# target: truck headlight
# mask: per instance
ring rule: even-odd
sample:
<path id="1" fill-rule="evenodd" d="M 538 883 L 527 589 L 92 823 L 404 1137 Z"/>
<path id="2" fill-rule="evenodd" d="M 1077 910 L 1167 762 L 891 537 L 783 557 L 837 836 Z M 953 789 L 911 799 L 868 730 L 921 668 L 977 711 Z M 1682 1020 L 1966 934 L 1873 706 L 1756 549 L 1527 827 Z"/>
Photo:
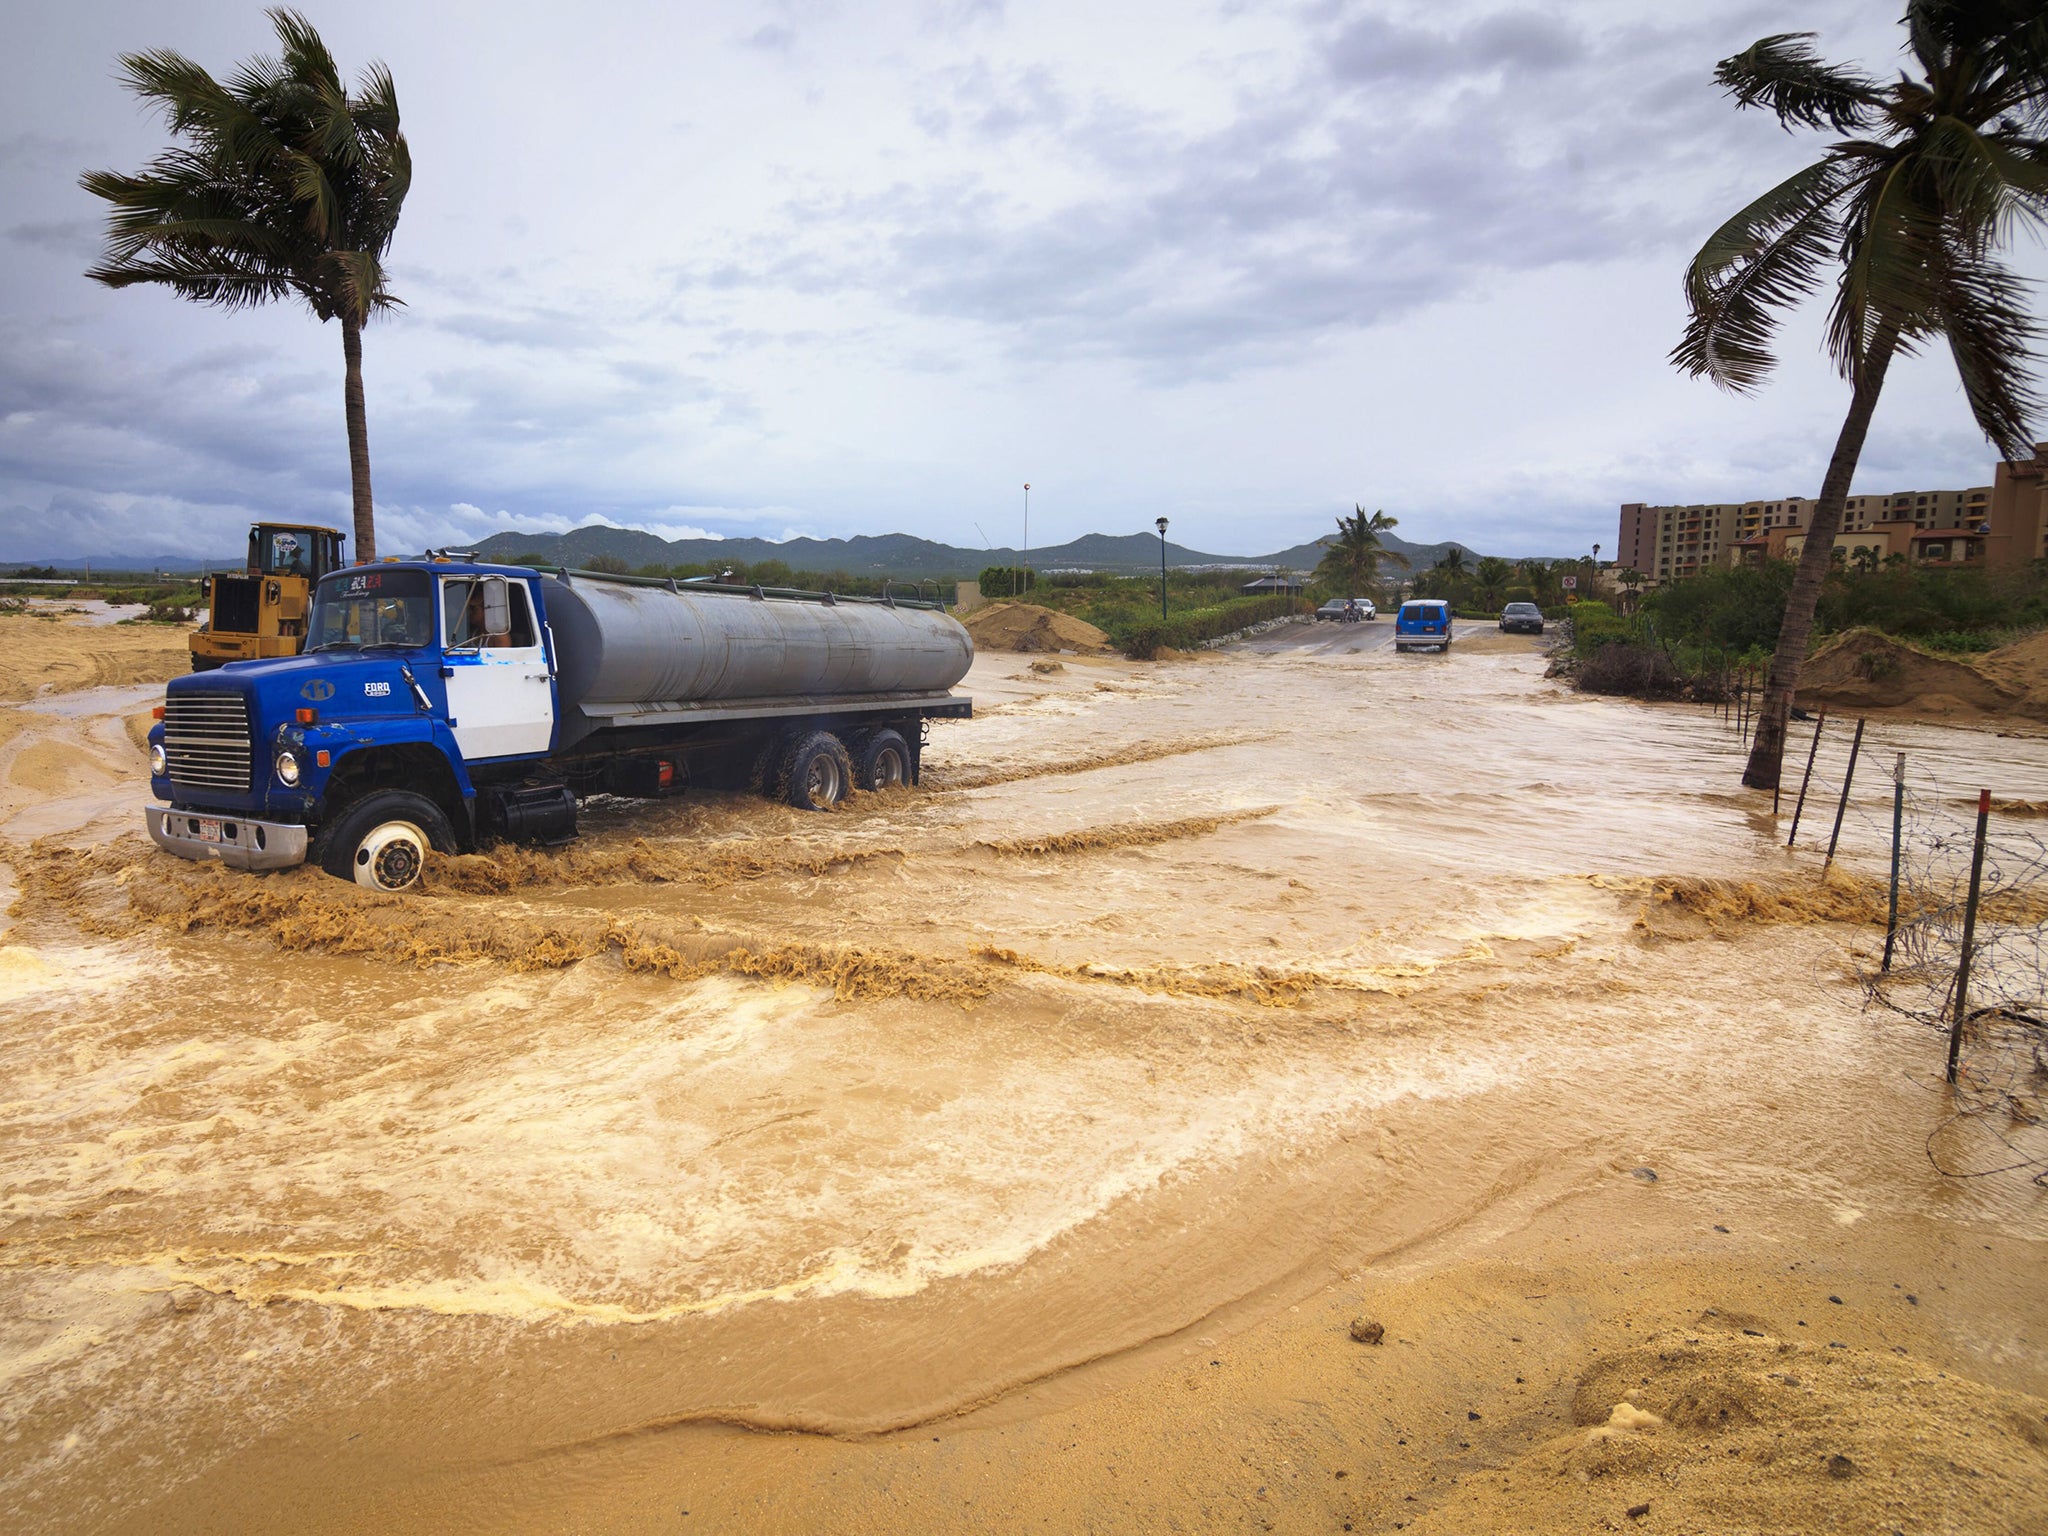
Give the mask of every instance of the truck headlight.
<path id="1" fill-rule="evenodd" d="M 287 787 L 296 786 L 300 779 L 300 766 L 298 758 L 293 751 L 288 749 L 279 751 L 275 760 L 275 770 L 278 780 Z"/>
<path id="2" fill-rule="evenodd" d="M 164 745 L 160 742 L 151 745 L 149 749 L 149 765 L 152 776 L 161 777 L 167 773 L 167 755 Z"/>

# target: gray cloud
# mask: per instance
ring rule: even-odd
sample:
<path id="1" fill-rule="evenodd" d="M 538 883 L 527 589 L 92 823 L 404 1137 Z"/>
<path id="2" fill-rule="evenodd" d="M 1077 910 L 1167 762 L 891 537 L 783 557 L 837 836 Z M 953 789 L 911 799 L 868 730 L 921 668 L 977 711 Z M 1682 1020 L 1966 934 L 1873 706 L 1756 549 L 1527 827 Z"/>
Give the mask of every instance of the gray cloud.
<path id="1" fill-rule="evenodd" d="M 392 263 L 407 309 L 373 326 L 366 345 L 373 472 L 383 515 L 400 545 L 605 518 L 715 531 L 909 531 L 962 542 L 1009 515 L 1012 481 L 1034 479 L 1051 536 L 1142 525 L 1162 509 L 1214 549 L 1269 547 L 1323 531 L 1333 508 L 1385 502 L 1410 533 L 1523 550 L 1588 543 L 1619 500 L 1811 482 L 1840 405 L 1826 370 L 1793 365 L 1767 405 L 1737 406 L 1668 372 L 1679 264 L 1715 221 L 1813 149 L 1731 109 L 1709 82 L 1713 60 L 1782 25 L 1775 6 L 1460 3 L 1074 10 L 942 0 L 902 10 L 716 0 L 686 28 L 652 5 L 592 16 L 569 41 L 553 12 L 509 0 L 486 35 L 371 0 L 329 35 L 351 64 L 382 50 L 398 73 L 420 173 Z M 75 185 L 85 164 L 136 165 L 162 144 L 162 127 L 111 86 L 105 27 L 67 27 L 55 11 L 36 76 L 0 108 L 0 203 L 9 209 L 10 286 L 0 298 L 0 557 L 77 552 L 81 540 L 187 539 L 232 551 L 251 515 L 347 516 L 338 336 L 288 308 L 232 317 L 85 282 L 100 211 Z M 1870 449 L 1871 472 L 1918 484 L 1980 457 L 1947 374 L 1906 378 Z M 108 0 L 136 45 L 163 40 L 225 67 L 253 33 Z M 1887 64 L 1896 29 L 1848 0 L 1811 0 L 1827 51 Z"/>
<path id="2" fill-rule="evenodd" d="M 1556 71 L 1587 60 L 1588 46 L 1580 32 L 1550 12 L 1510 10 L 1483 16 L 1463 26 L 1445 30 L 1406 25 L 1377 12 L 1356 16 L 1344 24 L 1327 43 L 1326 61 L 1333 75 L 1343 82 L 1399 81 L 1410 85 L 1498 71 L 1524 73 Z"/>

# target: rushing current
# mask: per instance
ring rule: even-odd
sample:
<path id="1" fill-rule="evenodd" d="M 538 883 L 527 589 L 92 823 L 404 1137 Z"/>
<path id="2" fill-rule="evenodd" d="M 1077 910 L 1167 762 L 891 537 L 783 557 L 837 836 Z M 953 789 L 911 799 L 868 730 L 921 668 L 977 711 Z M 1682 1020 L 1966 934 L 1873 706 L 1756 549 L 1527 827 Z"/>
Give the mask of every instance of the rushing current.
<path id="1" fill-rule="evenodd" d="M 153 1502 L 214 1476 L 262 1438 L 378 1403 L 371 1432 L 457 1462 L 515 1461 L 649 1426 L 691 1422 L 845 1431 L 913 1425 L 1205 1321 L 1221 1329 L 1426 1237 L 1486 1235 L 1613 1165 L 1690 1159 L 1741 1209 L 1820 1208 L 1842 1222 L 1932 1208 L 2040 1236 L 2040 1200 L 2008 1183 L 1944 1184 L 1901 1174 L 1888 1120 L 1925 1118 L 1922 1040 L 1860 1014 L 1847 958 L 1885 857 L 1859 816 L 1829 887 L 1763 796 L 1741 789 L 1738 732 L 1710 710 L 1575 697 L 1549 681 L 1534 646 L 1479 633 L 1442 656 L 1393 654 L 1383 625 L 1299 627 L 1176 664 L 984 655 L 967 681 L 977 719 L 933 728 L 924 785 L 813 815 L 733 794 L 590 803 L 576 847 L 438 860 L 419 894 L 379 898 L 308 869 L 264 878 L 167 859 L 126 825 L 145 792 L 139 767 L 78 830 L 10 827 L 15 909 L 0 942 L 0 1512 L 53 1529 L 145 1524 Z M 1865 751 L 2021 800 L 2048 799 L 2042 743 L 1983 730 L 1874 726 Z M 32 736 L 67 718 L 50 697 L 17 711 Z M 1838 787 L 1843 760 L 1831 742 L 1818 773 Z"/>

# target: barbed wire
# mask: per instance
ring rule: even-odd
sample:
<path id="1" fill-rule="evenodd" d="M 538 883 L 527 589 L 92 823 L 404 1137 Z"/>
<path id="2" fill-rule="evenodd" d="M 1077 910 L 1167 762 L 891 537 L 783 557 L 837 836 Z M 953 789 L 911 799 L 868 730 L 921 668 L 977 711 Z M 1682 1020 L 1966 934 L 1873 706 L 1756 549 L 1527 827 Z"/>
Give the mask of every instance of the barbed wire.
<path id="1" fill-rule="evenodd" d="M 1971 933 L 1964 1020 L 1951 1083 L 1946 1070 L 1964 953 L 1980 785 L 1956 782 L 1953 753 L 1912 753 L 1911 728 L 1865 732 L 1850 796 L 1840 798 L 1852 748 L 1851 722 L 1832 718 L 1815 763 L 1797 846 L 1825 855 L 1832 842 L 1840 877 L 1878 886 L 1889 933 L 1885 947 L 1857 945 L 1850 960 L 1867 1005 L 1924 1028 L 1929 1036 L 1928 1067 L 1915 1078 L 1947 1100 L 1948 1112 L 1926 1138 L 1927 1157 L 1940 1174 L 1960 1179 L 2021 1172 L 2048 1188 L 2048 802 L 1992 795 L 1986 826 L 1976 916 Z M 1782 825 L 1788 826 L 1812 738 L 1803 729 L 1788 743 Z M 1897 874 L 1890 878 L 1896 826 Z"/>

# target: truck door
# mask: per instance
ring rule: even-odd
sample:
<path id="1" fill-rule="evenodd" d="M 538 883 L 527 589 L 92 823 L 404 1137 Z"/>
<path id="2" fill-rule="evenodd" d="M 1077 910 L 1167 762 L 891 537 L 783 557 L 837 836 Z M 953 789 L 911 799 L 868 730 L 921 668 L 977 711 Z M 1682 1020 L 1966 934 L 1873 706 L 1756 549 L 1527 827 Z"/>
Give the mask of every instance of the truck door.
<path id="1" fill-rule="evenodd" d="M 497 576 L 443 578 L 443 666 L 451 728 L 466 761 L 546 752 L 551 744 L 554 714 L 550 670 L 524 583 Z"/>

